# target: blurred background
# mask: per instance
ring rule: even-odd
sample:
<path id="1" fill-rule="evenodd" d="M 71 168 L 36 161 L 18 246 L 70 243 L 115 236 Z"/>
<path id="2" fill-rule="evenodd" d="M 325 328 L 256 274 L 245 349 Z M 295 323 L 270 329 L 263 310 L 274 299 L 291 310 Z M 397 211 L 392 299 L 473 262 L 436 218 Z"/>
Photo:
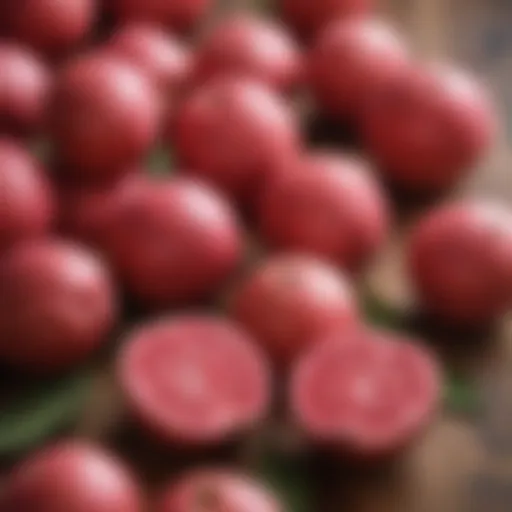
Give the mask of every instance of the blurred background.
<path id="1" fill-rule="evenodd" d="M 455 333 L 444 333 L 455 348 L 455 358 L 463 369 L 477 378 L 478 388 L 463 379 L 450 382 L 452 408 L 440 420 L 421 444 L 408 455 L 408 459 L 398 470 L 370 473 L 339 472 L 339 495 L 330 497 L 325 509 L 310 512 L 332 512 L 344 510 L 348 512 L 512 512 L 512 322 L 509 318 L 493 338 L 499 338 L 498 348 L 490 354 L 484 354 Z M 473 70 L 488 83 L 500 108 L 503 130 L 495 149 L 478 173 L 461 189 L 459 193 L 504 198 L 512 205 L 512 31 L 512 0 L 382 0 L 384 13 L 404 32 L 418 52 L 428 59 L 452 59 Z M 81 414 L 77 433 L 113 444 L 129 459 L 139 466 L 149 480 L 167 470 L 168 456 L 138 443 L 133 438 L 111 439 L 118 430 L 119 418 L 118 402 L 109 373 L 105 372 L 97 379 L 87 407 Z M 394 243 L 375 271 L 375 282 L 393 300 L 402 293 L 396 255 L 398 244 Z M 259 4 L 273 0 L 229 0 L 224 3 L 226 9 L 243 4 Z M 299 479 L 291 483 L 292 493 L 300 493 L 302 483 Z M 285 512 L 308 512 L 307 505 L 299 503 L 298 508 Z M 283 479 L 293 472 L 285 469 Z"/>

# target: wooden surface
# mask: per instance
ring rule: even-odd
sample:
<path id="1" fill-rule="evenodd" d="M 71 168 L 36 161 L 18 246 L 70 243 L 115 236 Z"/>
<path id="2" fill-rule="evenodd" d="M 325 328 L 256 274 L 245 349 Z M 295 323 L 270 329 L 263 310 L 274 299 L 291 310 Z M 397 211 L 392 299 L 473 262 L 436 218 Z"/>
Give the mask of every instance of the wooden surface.
<path id="1" fill-rule="evenodd" d="M 370 473 L 338 468 L 333 474 L 339 492 L 314 512 L 344 511 L 349 512 L 512 512 L 512 322 L 506 321 L 493 332 L 481 336 L 431 329 L 424 334 L 446 357 L 452 367 L 458 368 L 477 382 L 484 398 L 484 406 L 474 417 L 460 417 L 448 413 L 441 415 L 423 439 L 396 467 Z M 489 160 L 477 175 L 461 188 L 460 194 L 491 194 L 512 201 L 512 160 L 510 156 L 507 114 L 512 112 L 512 54 L 512 35 L 506 35 L 512 25 L 512 2 L 505 0 L 432 0 L 418 1 L 398 0 L 387 5 L 387 10 L 413 41 L 419 53 L 431 57 L 449 56 L 457 58 L 485 76 L 497 96 L 504 119 L 503 136 Z M 77 430 L 77 434 L 101 440 L 119 450 L 134 466 L 150 488 L 166 479 L 176 468 L 183 465 L 182 456 L 154 446 L 131 428 L 120 403 L 110 372 L 107 367 L 104 375 L 99 376 L 94 393 Z M 400 264 L 401 233 L 397 233 L 396 238 L 368 278 L 374 288 L 386 299 L 400 307 L 409 295 Z M 246 461 L 243 449 L 224 455 Z"/>

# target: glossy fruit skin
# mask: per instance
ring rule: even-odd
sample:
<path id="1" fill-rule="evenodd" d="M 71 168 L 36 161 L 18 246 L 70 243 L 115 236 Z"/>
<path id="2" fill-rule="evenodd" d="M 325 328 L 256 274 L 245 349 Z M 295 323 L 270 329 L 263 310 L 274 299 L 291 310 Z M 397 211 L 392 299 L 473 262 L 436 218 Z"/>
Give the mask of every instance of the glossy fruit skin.
<path id="1" fill-rule="evenodd" d="M 244 78 L 222 77 L 195 91 L 183 104 L 174 121 L 170 143 L 184 169 L 211 182 L 232 197 L 243 202 L 253 199 L 268 178 L 298 151 L 299 137 L 296 119 L 291 109 L 269 89 L 260 83 Z"/>
<path id="2" fill-rule="evenodd" d="M 34 374 L 51 374 L 63 371 L 82 362 L 104 343 L 116 320 L 117 306 L 113 284 L 107 269 L 100 260 L 86 249 L 67 242 L 50 239 L 21 243 L 5 254 L 0 263 L 0 288 L 6 291 L 1 299 L 0 322 L 0 359 L 13 366 Z"/>
<path id="3" fill-rule="evenodd" d="M 259 227 L 264 240 L 272 247 L 282 250 L 297 251 L 323 257 L 350 271 L 362 270 L 385 241 L 388 233 L 390 213 L 384 192 L 377 180 L 372 176 L 370 167 L 360 160 L 341 154 L 325 152 L 316 152 L 304 155 L 288 172 L 283 172 L 275 179 L 270 181 L 262 194 L 259 211 Z"/>
<path id="4" fill-rule="evenodd" d="M 72 440 L 59 442 L 32 455 L 16 467 L 7 482 L 5 492 L 0 498 L 2 512 L 142 512 L 142 504 L 139 490 L 132 476 L 119 460 L 112 455 L 93 445 L 80 440 Z"/>
<path id="5" fill-rule="evenodd" d="M 275 22 L 264 18 L 246 14 L 234 14 L 218 23 L 206 36 L 199 48 L 196 58 L 194 78 L 194 84 L 203 84 L 214 77 L 223 75 L 246 76 L 259 80 L 277 91 L 288 91 L 300 83 L 302 72 L 302 62 L 299 48 L 291 36 L 287 33 L 286 28 Z"/>
<path id="6" fill-rule="evenodd" d="M 177 39 L 167 33 L 161 28 L 145 23 L 132 22 L 127 24 L 114 33 L 106 48 L 139 68 L 148 74 L 163 94 L 167 97 L 171 97 L 181 91 L 189 79 L 192 65 L 192 57 L 186 47 Z"/>
<path id="7" fill-rule="evenodd" d="M 443 206 L 426 215 L 412 232 L 408 256 L 410 275 L 421 302 L 426 309 L 448 322 L 463 326 L 484 325 L 497 319 L 512 306 L 512 213 L 505 206 L 487 201 L 468 200 Z"/>
<path id="8" fill-rule="evenodd" d="M 432 422 L 440 405 L 441 385 L 441 374 L 437 358 L 421 343 L 390 332 L 373 331 L 363 327 L 333 331 L 318 338 L 315 344 L 297 360 L 292 370 L 289 392 L 290 414 L 307 439 L 341 456 L 348 457 L 358 462 L 371 463 L 383 461 L 398 455 L 420 436 Z"/>
<path id="9" fill-rule="evenodd" d="M 50 230 L 53 222 L 55 206 L 50 184 L 40 165 L 21 144 L 11 139 L 5 138 L 0 138 L 0 255 L 15 244 L 23 240 L 42 236 Z"/>
<path id="10" fill-rule="evenodd" d="M 374 89 L 397 73 L 408 62 L 408 52 L 398 33 L 390 26 L 379 20 L 371 19 L 370 20 L 338 21 L 331 24 L 321 33 L 309 53 L 307 78 L 313 97 L 321 110 L 330 117 L 343 121 L 353 121 L 358 119 L 364 107 L 369 88 Z"/>
<path id="11" fill-rule="evenodd" d="M 224 512 L 283 512 L 283 507 L 264 485 L 240 473 L 225 469 L 215 468 L 207 468 L 186 474 L 177 481 L 170 484 L 164 494 L 155 512 L 191 512 L 199 507 L 206 512 L 214 512 L 220 509 Z"/>
<path id="12" fill-rule="evenodd" d="M 451 188 L 467 175 L 475 165 L 479 163 L 489 150 L 496 133 L 496 117 L 485 89 L 471 76 L 462 71 L 443 65 L 436 65 L 423 68 L 406 68 L 379 89 L 375 90 L 362 119 L 362 137 L 368 149 L 381 168 L 384 176 L 404 189 L 422 193 L 438 193 Z"/>
<path id="13" fill-rule="evenodd" d="M 221 445 L 235 440 L 261 422 L 269 409 L 271 388 L 268 363 L 253 338 L 237 325 L 221 318 L 197 313 L 166 317 L 143 324 L 130 334 L 118 360 L 117 372 L 119 385 L 129 410 L 150 435 L 166 445 L 193 450 Z"/>
<path id="14" fill-rule="evenodd" d="M 76 181 L 84 183 L 100 183 L 114 180 L 126 172 L 143 157 L 155 141 L 159 127 L 160 106 L 157 92 L 147 77 L 129 64 L 110 55 L 100 53 L 81 57 L 66 66 L 57 80 L 50 112 L 50 128 L 56 147 L 57 158 Z"/>
<path id="15" fill-rule="evenodd" d="M 297 254 L 286 254 L 271 257 L 254 270 L 236 289 L 231 307 L 231 315 L 260 341 L 262 345 L 274 358 L 278 364 L 288 364 L 312 343 L 318 335 L 325 331 L 352 325 L 358 322 L 358 309 L 354 293 L 348 280 L 333 267 L 324 262 L 311 257 Z"/>
<path id="16" fill-rule="evenodd" d="M 9 35 L 19 41 L 30 46 L 39 52 L 52 56 L 62 56 L 72 50 L 87 39 L 91 32 L 96 18 L 98 5 L 96 0 L 7 0 L 10 4 L 7 8 L 7 21 L 9 29 Z"/>
<path id="17" fill-rule="evenodd" d="M 301 35 L 307 39 L 312 39 L 334 20 L 348 20 L 363 17 L 371 12 L 373 6 L 374 0 L 280 0 L 280 5 L 282 14 L 286 22 L 290 25 Z"/>
<path id="18" fill-rule="evenodd" d="M 106 185 L 87 186 L 72 184 L 62 184 L 59 189 L 59 229 L 62 234 L 67 237 L 97 248 L 101 250 L 105 247 L 111 234 L 111 225 L 129 204 L 133 197 L 137 196 L 143 188 L 150 184 L 150 180 L 142 169 L 134 168 L 119 180 Z"/>
<path id="19" fill-rule="evenodd" d="M 208 186 L 190 178 L 181 177 L 174 179 L 155 180 L 138 190 L 109 226 L 109 239 L 104 248 L 115 270 L 131 295 L 144 306 L 148 308 L 182 304 L 211 297 L 236 269 L 243 255 L 242 232 L 235 212 L 223 196 Z"/>
<path id="20" fill-rule="evenodd" d="M 0 66 L 2 70 L 2 87 L 0 91 L 0 131 L 15 135 L 29 135 L 43 128 L 46 105 L 51 85 L 50 71 L 42 61 L 30 50 L 14 44 L 6 43 L 0 43 Z"/>
<path id="21" fill-rule="evenodd" d="M 163 25 L 181 32 L 189 30 L 196 27 L 204 18 L 215 4 L 214 0 L 149 0 L 142 2 L 139 0 L 114 0 L 111 6 L 115 15 L 120 19 L 126 21 L 140 21 Z"/>

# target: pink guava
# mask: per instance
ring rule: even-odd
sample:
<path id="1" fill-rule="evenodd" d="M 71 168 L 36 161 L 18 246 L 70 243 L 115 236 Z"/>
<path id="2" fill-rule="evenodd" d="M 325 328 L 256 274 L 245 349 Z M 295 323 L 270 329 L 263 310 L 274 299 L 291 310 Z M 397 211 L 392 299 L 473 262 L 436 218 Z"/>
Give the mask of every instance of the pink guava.
<path id="1" fill-rule="evenodd" d="M 412 233 L 409 251 L 409 265 L 412 282 L 424 307 L 431 312 L 450 322 L 463 325 L 485 324 L 496 319 L 512 307 L 512 212 L 501 204 L 488 201 L 466 200 L 440 207 L 426 215 Z"/>
<path id="2" fill-rule="evenodd" d="M 46 239 L 20 243 L 7 252 L 0 261 L 0 288 L 2 292 L 0 299 L 0 359 L 12 366 L 37 374 L 57 373 L 82 362 L 107 341 L 107 337 L 116 322 L 117 307 L 114 288 L 109 272 L 101 260 L 84 248 L 61 240 Z"/>
<path id="3" fill-rule="evenodd" d="M 249 330 L 269 353 L 280 363 L 289 363 L 313 342 L 319 334 L 332 329 L 352 325 L 358 321 L 358 309 L 354 292 L 346 277 L 328 264 L 315 258 L 296 254 L 274 256 L 262 263 L 240 283 L 234 294 L 231 310 L 232 316 Z"/>
<path id="4" fill-rule="evenodd" d="M 131 334 L 119 358 L 118 365 L 119 382 L 129 409 L 148 430 L 162 441 L 175 445 L 184 445 L 189 447 L 214 445 L 228 441 L 254 426 L 263 418 L 267 411 L 270 399 L 270 383 L 267 362 L 252 338 L 237 326 L 223 319 L 197 314 L 165 318 L 143 325 Z"/>
<path id="5" fill-rule="evenodd" d="M 7 480 L 5 487 L 0 495 L 0 509 L 4 512 L 142 512 L 143 508 L 140 490 L 129 470 L 115 457 L 101 448 L 78 439 L 60 442 L 31 455 L 17 466 Z"/>
<path id="6" fill-rule="evenodd" d="M 370 167 L 362 161 L 341 154 L 322 152 L 305 154 L 286 172 L 282 172 L 264 188 L 259 210 L 259 221 L 260 231 L 265 241 L 272 247 L 286 250 L 303 252 L 326 258 L 351 271 L 361 270 L 385 242 L 388 232 L 390 214 L 384 191 L 372 174 Z"/>
<path id="7" fill-rule="evenodd" d="M 396 334 L 375 332 L 362 329 L 336 331 L 317 340 L 310 350 L 298 360 L 293 370 L 290 387 L 290 405 L 292 414 L 303 433 L 314 442 L 355 458 L 369 462 L 396 454 L 416 439 L 431 422 L 438 405 L 440 394 L 440 378 L 436 359 L 421 345 L 402 338 Z"/>

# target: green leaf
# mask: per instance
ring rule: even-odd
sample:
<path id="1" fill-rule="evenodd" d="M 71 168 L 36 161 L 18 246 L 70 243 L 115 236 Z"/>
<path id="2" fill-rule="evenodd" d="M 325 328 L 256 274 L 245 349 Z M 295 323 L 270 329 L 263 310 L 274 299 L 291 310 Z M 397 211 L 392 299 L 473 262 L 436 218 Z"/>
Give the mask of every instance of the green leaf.
<path id="1" fill-rule="evenodd" d="M 405 330 L 406 328 L 404 313 L 398 310 L 381 299 L 379 299 L 373 292 L 367 292 L 363 294 L 362 307 L 366 319 L 372 326 L 394 330 Z"/>
<path id="2" fill-rule="evenodd" d="M 0 417 L 0 457 L 14 456 L 35 447 L 62 429 L 71 425 L 80 413 L 89 392 L 93 378 L 92 371 L 81 371 L 81 372 L 49 381 L 34 382 L 12 391 L 8 401 L 5 405 L 0 405 L 2 411 Z"/>
<path id="3" fill-rule="evenodd" d="M 296 457 L 287 457 L 283 455 L 271 454 L 267 454 L 257 471 L 260 478 L 276 492 L 285 505 L 284 510 L 287 512 L 310 512 L 315 509 L 313 508 L 314 496 L 313 481 L 308 462 Z"/>
<path id="4" fill-rule="evenodd" d="M 147 163 L 149 170 L 151 174 L 159 176 L 163 175 L 167 175 L 171 173 L 173 165 L 172 157 L 170 153 L 167 149 L 161 148 L 157 148 L 149 155 Z"/>
<path id="5" fill-rule="evenodd" d="M 445 400 L 445 405 L 448 410 L 455 413 L 471 416 L 475 415 L 480 410 L 482 403 L 482 399 L 477 386 L 472 380 L 459 376 L 450 376 L 446 381 L 444 396 Z"/>

